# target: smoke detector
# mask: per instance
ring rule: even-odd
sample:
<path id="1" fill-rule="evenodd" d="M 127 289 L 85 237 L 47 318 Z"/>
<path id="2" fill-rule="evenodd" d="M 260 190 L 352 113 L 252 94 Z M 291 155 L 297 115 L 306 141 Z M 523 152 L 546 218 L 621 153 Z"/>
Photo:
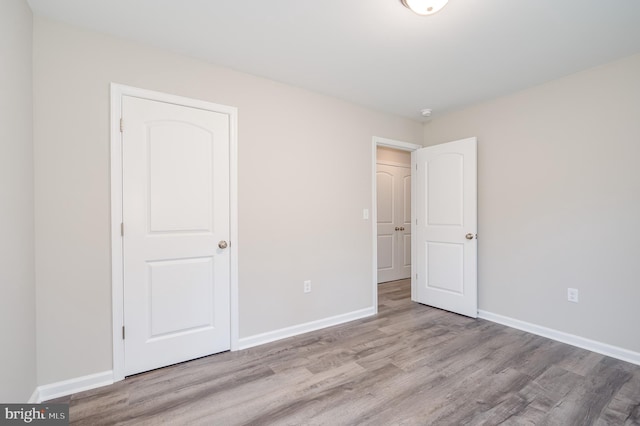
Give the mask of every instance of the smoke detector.
<path id="1" fill-rule="evenodd" d="M 431 116 L 432 112 L 432 109 L 426 108 L 420 111 L 421 116 L 426 118 Z"/>

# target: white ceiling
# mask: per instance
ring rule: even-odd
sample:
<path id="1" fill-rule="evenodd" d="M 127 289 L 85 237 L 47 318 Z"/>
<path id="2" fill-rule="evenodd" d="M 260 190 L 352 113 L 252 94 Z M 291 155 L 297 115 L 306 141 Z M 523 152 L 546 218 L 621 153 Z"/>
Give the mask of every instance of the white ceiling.
<path id="1" fill-rule="evenodd" d="M 531 86 L 636 53 L 640 52 L 640 0 L 451 0 L 443 10 L 432 16 L 417 16 L 402 6 L 398 0 L 27 0 L 35 13 L 75 25 L 168 49 L 234 69 L 330 95 L 375 109 L 417 119 L 421 108 L 432 108 L 435 115 Z"/>

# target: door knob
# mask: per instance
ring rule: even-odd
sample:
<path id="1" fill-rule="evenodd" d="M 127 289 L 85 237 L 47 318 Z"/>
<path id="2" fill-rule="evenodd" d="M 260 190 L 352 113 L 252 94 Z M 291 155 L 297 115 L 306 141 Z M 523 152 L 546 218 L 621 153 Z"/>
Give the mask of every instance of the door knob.
<path id="1" fill-rule="evenodd" d="M 475 236 L 471 233 L 469 233 L 465 235 L 465 238 L 469 240 L 472 240 L 474 237 Z"/>
<path id="2" fill-rule="evenodd" d="M 400 227 L 400 231 L 404 231 L 406 229 L 404 227 Z"/>
<path id="3" fill-rule="evenodd" d="M 228 247 L 228 243 L 225 241 L 223 240 L 218 243 L 218 247 L 221 249 L 226 249 Z"/>
<path id="4" fill-rule="evenodd" d="M 399 231 L 401 229 L 399 227 L 395 227 L 395 231 Z"/>

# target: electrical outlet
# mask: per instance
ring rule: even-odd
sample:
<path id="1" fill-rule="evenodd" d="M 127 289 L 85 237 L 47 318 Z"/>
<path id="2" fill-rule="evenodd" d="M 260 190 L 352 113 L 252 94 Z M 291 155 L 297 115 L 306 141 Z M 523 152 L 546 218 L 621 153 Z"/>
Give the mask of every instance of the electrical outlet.
<path id="1" fill-rule="evenodd" d="M 579 301 L 579 290 L 574 288 L 568 288 L 567 293 L 567 298 L 569 302 L 578 303 Z"/>
<path id="2" fill-rule="evenodd" d="M 311 281 L 309 280 L 305 280 L 303 285 L 303 289 L 304 293 L 310 293 L 311 291 Z"/>

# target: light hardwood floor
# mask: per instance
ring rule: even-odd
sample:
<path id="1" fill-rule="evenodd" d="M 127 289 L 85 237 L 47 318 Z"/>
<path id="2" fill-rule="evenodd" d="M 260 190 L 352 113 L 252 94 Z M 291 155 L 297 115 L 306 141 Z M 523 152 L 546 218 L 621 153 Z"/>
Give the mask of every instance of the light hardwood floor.
<path id="1" fill-rule="evenodd" d="M 55 400 L 70 403 L 71 424 L 102 425 L 122 424 L 283 425 L 560 425 L 640 425 L 640 367 L 483 320 L 474 320 L 411 302 L 409 280 L 379 285 L 379 312 L 376 316 L 246 350 L 220 354 L 134 376 L 110 386 Z"/>

